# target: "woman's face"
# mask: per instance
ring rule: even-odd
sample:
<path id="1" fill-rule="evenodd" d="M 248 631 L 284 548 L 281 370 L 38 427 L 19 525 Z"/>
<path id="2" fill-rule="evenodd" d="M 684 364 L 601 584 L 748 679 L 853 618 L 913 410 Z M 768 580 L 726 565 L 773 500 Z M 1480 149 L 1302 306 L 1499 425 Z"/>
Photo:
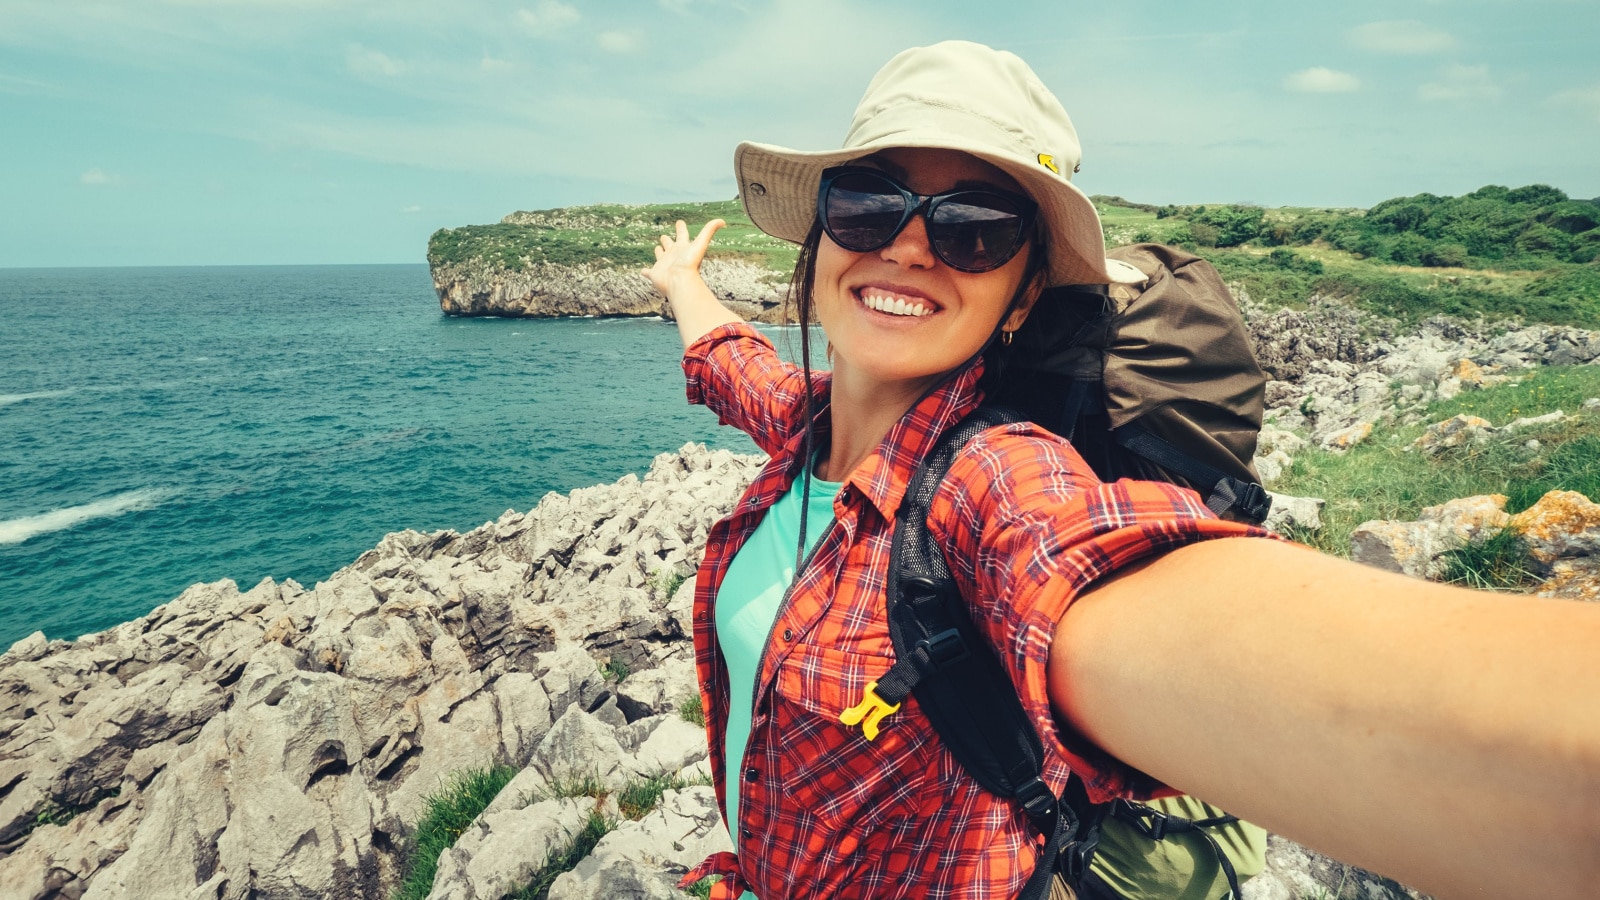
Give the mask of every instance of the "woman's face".
<path id="1" fill-rule="evenodd" d="M 931 251 L 922 214 L 914 216 L 892 242 L 876 251 L 860 253 L 842 249 L 824 233 L 817 251 L 813 292 L 816 314 L 833 348 L 835 377 L 858 383 L 902 383 L 915 389 L 930 383 L 973 357 L 993 334 L 1023 278 L 1032 246 L 1025 247 L 1000 268 L 981 273 L 962 272 L 946 265 Z M 951 150 L 900 148 L 881 152 L 856 163 L 881 169 L 919 194 L 934 194 L 960 187 L 990 186 L 1022 194 L 1015 181 L 998 168 L 969 155 Z M 1005 324 L 1009 331 L 1021 324 L 1038 293 L 1035 288 Z"/>

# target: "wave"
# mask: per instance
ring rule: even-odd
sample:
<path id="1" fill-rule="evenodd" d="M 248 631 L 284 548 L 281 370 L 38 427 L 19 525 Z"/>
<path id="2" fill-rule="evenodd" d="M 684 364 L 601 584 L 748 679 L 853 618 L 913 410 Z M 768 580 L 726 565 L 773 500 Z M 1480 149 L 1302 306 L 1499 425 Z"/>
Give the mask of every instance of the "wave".
<path id="1" fill-rule="evenodd" d="M 0 394 L 0 407 L 35 399 L 44 399 L 65 396 L 71 394 L 72 390 L 56 390 L 39 392 L 16 394 Z"/>
<path id="2" fill-rule="evenodd" d="M 60 509 L 34 516 L 0 521 L 0 545 L 17 544 L 43 534 L 68 529 L 91 520 L 116 516 L 129 512 L 150 508 L 169 496 L 171 492 L 157 489 L 143 489 L 123 493 L 112 497 L 77 506 Z"/>

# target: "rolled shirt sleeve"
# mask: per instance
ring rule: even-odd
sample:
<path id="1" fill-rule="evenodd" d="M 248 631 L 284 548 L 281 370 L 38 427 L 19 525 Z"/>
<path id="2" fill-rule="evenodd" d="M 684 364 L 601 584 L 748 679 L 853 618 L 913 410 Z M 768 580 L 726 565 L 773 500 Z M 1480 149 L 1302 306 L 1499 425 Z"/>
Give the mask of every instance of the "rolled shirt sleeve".
<path id="1" fill-rule="evenodd" d="M 1046 669 L 1056 625 L 1071 603 L 1096 581 L 1142 559 L 1201 540 L 1240 536 L 1269 537 L 1262 529 L 1216 518 L 1192 491 L 1171 484 L 1130 480 L 1102 483 L 1069 443 L 1027 422 L 990 429 L 974 439 L 953 464 L 931 509 L 931 529 L 973 611 L 974 621 L 996 649 L 1047 749 L 1046 779 L 1059 790 L 1066 780 L 1061 765 L 1082 776 L 1097 803 L 1119 796 L 1145 797 L 1162 788 L 1160 783 L 1109 756 L 1081 736 L 1062 729 L 1051 712 Z"/>
<path id="2" fill-rule="evenodd" d="M 683 362 L 689 403 L 707 406 L 717 414 L 721 424 L 731 425 L 748 434 L 764 452 L 775 456 L 804 424 L 805 404 L 805 378 L 801 367 L 780 360 L 772 342 L 749 324 L 740 322 L 718 326 L 694 342 L 685 352 Z M 826 372 L 813 372 L 813 395 L 821 405 L 830 376 Z"/>

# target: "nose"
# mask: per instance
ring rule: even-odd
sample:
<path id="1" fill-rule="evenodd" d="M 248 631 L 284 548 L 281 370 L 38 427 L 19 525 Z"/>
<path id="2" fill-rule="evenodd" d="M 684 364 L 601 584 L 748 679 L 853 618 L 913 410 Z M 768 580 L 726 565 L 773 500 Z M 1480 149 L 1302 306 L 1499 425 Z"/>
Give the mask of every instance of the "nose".
<path id="1" fill-rule="evenodd" d="M 912 215 L 910 220 L 891 242 L 879 250 L 881 258 L 887 261 L 914 268 L 930 268 L 936 263 L 936 258 L 932 252 L 926 228 L 926 218 L 921 210 L 917 210 Z"/>

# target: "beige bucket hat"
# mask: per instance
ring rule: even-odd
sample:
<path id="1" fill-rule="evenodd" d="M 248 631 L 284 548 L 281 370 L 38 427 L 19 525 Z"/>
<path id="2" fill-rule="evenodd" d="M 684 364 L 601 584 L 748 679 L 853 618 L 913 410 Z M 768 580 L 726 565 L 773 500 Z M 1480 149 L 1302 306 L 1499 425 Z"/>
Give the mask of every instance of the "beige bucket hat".
<path id="1" fill-rule="evenodd" d="M 815 219 L 816 197 L 823 170 L 892 147 L 923 147 L 959 150 L 985 160 L 1011 175 L 1039 206 L 1039 218 L 1049 238 L 1048 285 L 1097 284 L 1143 280 L 1143 275 L 1105 257 L 1104 239 L 1096 210 L 1086 195 L 1070 181 L 1082 157 L 1078 136 L 1064 108 L 1019 56 L 967 41 L 949 41 L 900 52 L 875 75 L 859 104 L 841 150 L 801 151 L 746 141 L 736 148 L 734 164 L 744 207 L 754 224 L 768 234 L 797 243 L 804 241 Z"/>

